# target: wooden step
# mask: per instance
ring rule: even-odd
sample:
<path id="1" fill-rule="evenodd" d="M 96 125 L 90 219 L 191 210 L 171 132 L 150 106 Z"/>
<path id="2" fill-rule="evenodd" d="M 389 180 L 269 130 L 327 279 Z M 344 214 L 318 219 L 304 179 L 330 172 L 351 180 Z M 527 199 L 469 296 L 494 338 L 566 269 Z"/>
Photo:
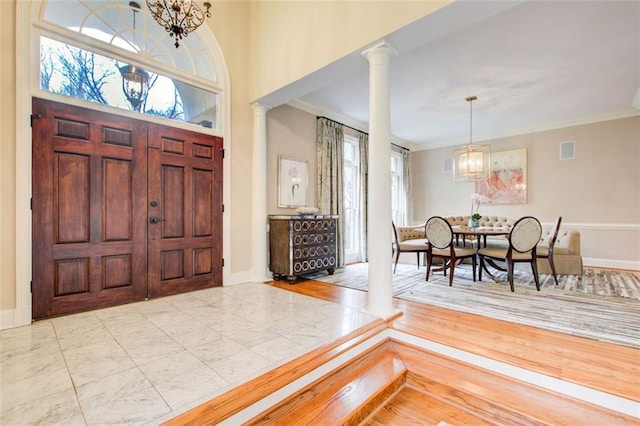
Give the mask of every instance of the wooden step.
<path id="1" fill-rule="evenodd" d="M 165 422 L 164 426 L 175 425 L 206 425 L 217 424 L 239 412 L 309 373 L 313 370 L 334 359 L 383 331 L 387 328 L 387 324 L 382 320 L 376 320 L 346 335 L 332 343 L 312 351 L 294 360 L 264 374 L 254 379 Z"/>
<path id="2" fill-rule="evenodd" d="M 347 364 L 316 381 L 290 397 L 246 423 L 248 425 L 264 424 L 293 425 L 357 425 L 403 386 L 405 381 L 406 369 L 389 340 L 381 344 L 352 360 Z"/>
<path id="3" fill-rule="evenodd" d="M 497 373 L 487 370 L 394 340 L 394 346 L 408 369 L 406 385 L 429 395 L 445 404 L 456 407 L 481 419 L 488 424 L 549 425 L 578 425 L 595 424 L 608 426 L 638 424 L 638 419 L 501 375 Z"/>
<path id="4" fill-rule="evenodd" d="M 414 425 L 426 426 L 431 425 L 438 425 L 444 422 L 451 425 L 468 425 L 481 426 L 489 423 L 467 411 L 447 403 L 415 388 L 405 386 L 376 412 L 362 423 L 363 426 Z"/>

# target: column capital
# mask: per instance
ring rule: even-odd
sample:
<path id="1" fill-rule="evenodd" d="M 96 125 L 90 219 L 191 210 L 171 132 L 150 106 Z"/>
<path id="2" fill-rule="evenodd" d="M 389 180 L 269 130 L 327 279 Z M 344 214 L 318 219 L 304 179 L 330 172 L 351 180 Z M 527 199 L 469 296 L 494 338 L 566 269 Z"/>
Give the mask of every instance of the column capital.
<path id="1" fill-rule="evenodd" d="M 383 40 L 369 47 L 361 52 L 362 55 L 369 60 L 375 55 L 382 54 L 389 56 L 389 57 L 397 55 L 397 50 L 387 42 Z"/>
<path id="2" fill-rule="evenodd" d="M 257 112 L 259 111 L 265 113 L 269 111 L 272 107 L 269 105 L 262 103 L 258 102 L 254 102 L 250 105 L 252 105 L 253 110 Z"/>

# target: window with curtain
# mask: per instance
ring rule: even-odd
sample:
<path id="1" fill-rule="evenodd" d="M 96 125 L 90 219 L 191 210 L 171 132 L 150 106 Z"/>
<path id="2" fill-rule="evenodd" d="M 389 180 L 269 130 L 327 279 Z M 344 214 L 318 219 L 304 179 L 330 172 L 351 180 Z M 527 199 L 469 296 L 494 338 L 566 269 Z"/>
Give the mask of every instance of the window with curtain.
<path id="1" fill-rule="evenodd" d="M 407 200 L 405 192 L 404 177 L 404 166 L 402 153 L 394 151 L 392 151 L 391 158 L 391 196 L 392 218 L 397 226 L 402 226 L 407 225 Z"/>
<path id="2" fill-rule="evenodd" d="M 367 261 L 368 157 L 368 134 L 350 128 L 348 135 L 344 131 L 345 126 L 325 117 L 317 117 L 317 181 L 318 205 L 323 214 L 339 214 L 339 236 L 338 241 L 339 267 L 349 263 Z M 392 218 L 397 225 L 409 224 L 411 215 L 410 172 L 410 151 L 402 147 L 399 152 L 394 149 L 391 153 L 390 164 L 392 201 L 391 199 Z"/>
<path id="3" fill-rule="evenodd" d="M 360 257 L 360 236 L 364 229 L 360 221 L 361 214 L 360 195 L 361 188 L 360 181 L 360 161 L 358 141 L 355 137 L 345 135 L 344 142 L 344 166 L 343 179 L 344 215 L 345 255 L 345 263 L 352 263 L 362 261 Z"/>

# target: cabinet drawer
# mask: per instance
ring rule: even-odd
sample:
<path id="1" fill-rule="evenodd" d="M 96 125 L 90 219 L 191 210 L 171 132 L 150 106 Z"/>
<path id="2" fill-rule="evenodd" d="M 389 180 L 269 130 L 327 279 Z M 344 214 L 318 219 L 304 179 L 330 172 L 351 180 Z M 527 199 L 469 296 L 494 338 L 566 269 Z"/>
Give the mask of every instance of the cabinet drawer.
<path id="1" fill-rule="evenodd" d="M 293 243 L 294 247 L 303 246 L 310 246 L 328 244 L 335 244 L 335 233 L 320 233 L 310 232 L 308 233 L 294 233 L 293 238 Z"/>
<path id="2" fill-rule="evenodd" d="M 296 259 L 314 258 L 325 257 L 335 257 L 335 244 L 331 245 L 322 245 L 307 247 L 295 247 L 293 251 L 293 258 Z"/>

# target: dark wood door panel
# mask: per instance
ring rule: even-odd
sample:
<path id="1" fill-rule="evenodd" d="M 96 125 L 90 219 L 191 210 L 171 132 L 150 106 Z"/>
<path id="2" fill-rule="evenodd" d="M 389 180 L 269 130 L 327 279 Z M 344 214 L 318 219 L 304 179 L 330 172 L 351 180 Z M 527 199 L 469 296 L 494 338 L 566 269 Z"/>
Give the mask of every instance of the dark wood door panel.
<path id="1" fill-rule="evenodd" d="M 222 139 L 150 124 L 149 129 L 149 199 L 158 201 L 151 214 L 157 219 L 157 223 L 149 225 L 148 255 L 149 259 L 149 289 L 152 297 L 222 285 Z"/>
<path id="2" fill-rule="evenodd" d="M 54 102 L 33 98 L 33 318 L 37 319 L 78 312 L 171 294 L 222 285 L 222 139 Z"/>
<path id="3" fill-rule="evenodd" d="M 103 224 L 102 238 L 102 242 L 129 241 L 133 240 L 134 210 L 133 200 L 135 199 L 133 183 L 130 178 L 134 175 L 133 169 L 135 165 L 130 161 L 121 159 L 109 158 L 103 158 L 102 170 L 103 186 L 102 203 L 104 218 Z"/>
<path id="4" fill-rule="evenodd" d="M 37 319 L 141 300 L 146 297 L 146 150 L 146 123 L 34 98 L 32 111 L 40 116 L 33 120 L 33 316 Z"/>
<path id="5" fill-rule="evenodd" d="M 159 190 L 160 200 L 160 209 L 162 220 L 159 224 L 162 239 L 183 238 L 189 233 L 185 228 L 190 224 L 185 219 L 185 204 L 189 203 L 189 194 L 186 190 L 186 186 L 190 176 L 189 171 L 186 167 L 167 164 L 160 165 L 161 177 Z"/>
<path id="6" fill-rule="evenodd" d="M 72 243 L 90 243 L 90 196 L 89 192 L 90 172 L 90 156 L 71 153 L 54 151 L 53 160 L 53 197 L 52 216 L 54 228 L 53 244 L 58 245 Z"/>
<path id="7" fill-rule="evenodd" d="M 192 172 L 193 208 L 192 216 L 193 218 L 192 237 L 196 238 L 201 238 L 212 237 L 214 234 L 214 222 L 208 218 L 213 218 L 214 214 L 213 182 L 215 178 L 213 170 L 204 170 L 194 168 Z"/>

